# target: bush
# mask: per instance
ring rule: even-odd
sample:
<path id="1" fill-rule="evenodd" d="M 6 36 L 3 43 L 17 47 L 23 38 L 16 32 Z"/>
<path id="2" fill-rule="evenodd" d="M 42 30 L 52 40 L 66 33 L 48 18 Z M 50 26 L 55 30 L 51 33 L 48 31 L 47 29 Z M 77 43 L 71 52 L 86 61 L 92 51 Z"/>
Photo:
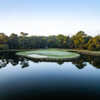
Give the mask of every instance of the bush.
<path id="1" fill-rule="evenodd" d="M 0 50 L 7 50 L 8 49 L 8 45 L 6 44 L 0 44 Z"/>

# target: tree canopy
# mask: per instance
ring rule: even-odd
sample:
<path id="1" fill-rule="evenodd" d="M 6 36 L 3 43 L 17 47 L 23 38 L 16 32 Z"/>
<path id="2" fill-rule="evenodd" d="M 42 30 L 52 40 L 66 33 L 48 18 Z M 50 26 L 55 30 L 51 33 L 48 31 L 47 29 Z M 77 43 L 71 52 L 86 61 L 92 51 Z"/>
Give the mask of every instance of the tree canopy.
<path id="1" fill-rule="evenodd" d="M 0 34 L 0 50 L 11 49 L 29 49 L 44 48 L 60 48 L 75 49 L 80 49 L 95 50 L 100 50 L 100 35 L 98 35 L 94 37 L 87 35 L 84 31 L 80 31 L 78 32 L 74 35 L 70 37 L 70 36 L 63 35 L 63 34 L 48 36 L 29 36 L 28 33 L 21 32 L 20 35 L 18 35 L 14 33 L 13 33 L 9 36 L 5 35 L 7 34 L 1 33 Z"/>

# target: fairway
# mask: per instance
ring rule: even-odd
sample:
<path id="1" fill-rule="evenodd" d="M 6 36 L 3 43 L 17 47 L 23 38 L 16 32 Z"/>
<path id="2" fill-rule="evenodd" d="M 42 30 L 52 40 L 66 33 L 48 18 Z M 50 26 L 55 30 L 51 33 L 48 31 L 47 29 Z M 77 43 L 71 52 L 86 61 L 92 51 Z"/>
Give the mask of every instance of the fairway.
<path id="1" fill-rule="evenodd" d="M 30 51 L 26 51 L 17 53 L 17 55 L 25 56 L 26 57 L 32 58 L 43 59 L 41 58 L 46 59 L 57 59 L 55 60 L 59 59 L 57 60 L 62 59 L 67 59 L 76 58 L 80 56 L 79 54 L 65 51 L 66 50 L 56 49 L 40 49 L 38 50 Z"/>

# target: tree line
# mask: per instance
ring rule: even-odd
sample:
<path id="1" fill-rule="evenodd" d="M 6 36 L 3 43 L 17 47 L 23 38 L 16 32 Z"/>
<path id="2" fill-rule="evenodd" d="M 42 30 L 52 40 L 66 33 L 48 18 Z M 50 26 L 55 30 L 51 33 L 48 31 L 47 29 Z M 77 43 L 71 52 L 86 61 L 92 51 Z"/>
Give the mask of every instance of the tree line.
<path id="1" fill-rule="evenodd" d="M 0 50 L 15 49 L 30 49 L 45 48 L 59 48 L 74 49 L 79 49 L 94 50 L 98 50 L 96 51 L 100 50 L 100 35 L 98 35 L 94 37 L 88 35 L 84 32 L 82 31 L 77 32 L 75 35 L 74 35 L 70 37 L 71 36 L 66 36 L 62 34 L 49 36 L 29 36 L 28 33 L 21 32 L 20 35 L 18 35 L 14 33 L 13 33 L 9 36 L 5 35 L 7 34 L 1 33 L 0 34 Z"/>

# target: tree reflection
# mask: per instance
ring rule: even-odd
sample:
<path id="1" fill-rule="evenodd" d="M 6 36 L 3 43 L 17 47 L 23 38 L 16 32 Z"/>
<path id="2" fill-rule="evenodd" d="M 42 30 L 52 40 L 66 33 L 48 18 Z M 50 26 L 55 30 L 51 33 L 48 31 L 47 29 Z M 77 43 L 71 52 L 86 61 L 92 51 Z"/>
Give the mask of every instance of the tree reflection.
<path id="1" fill-rule="evenodd" d="M 22 57 L 17 56 L 14 54 L 10 55 L 12 54 L 7 53 L 5 54 L 0 55 L 0 68 L 6 67 L 8 63 L 9 64 L 10 64 L 14 66 L 18 65 L 20 62 L 21 68 L 29 67 L 27 66 L 29 66 L 28 61 L 28 60 Z"/>
<path id="2" fill-rule="evenodd" d="M 26 59 L 22 59 L 20 65 L 23 67 L 21 68 L 25 68 L 29 66 L 28 60 Z"/>
<path id="3" fill-rule="evenodd" d="M 6 67 L 7 63 L 8 64 L 6 60 L 5 59 L 1 59 L 3 60 L 0 60 L 0 68 Z"/>
<path id="4" fill-rule="evenodd" d="M 90 56 L 88 56 L 89 60 L 88 58 L 88 62 L 96 68 L 100 69 L 100 57 Z"/>
<path id="5" fill-rule="evenodd" d="M 100 57 L 94 56 L 80 55 L 82 56 L 78 59 L 74 61 L 71 62 L 77 67 L 77 68 L 82 69 L 87 65 L 87 62 L 92 65 L 94 66 L 92 67 L 100 68 Z"/>
<path id="6" fill-rule="evenodd" d="M 60 65 L 64 64 L 64 62 L 60 61 L 56 63 Z"/>
<path id="7" fill-rule="evenodd" d="M 84 63 L 84 61 L 81 57 L 80 59 L 75 59 L 77 60 L 72 61 L 72 65 L 73 63 L 78 69 L 82 69 L 87 65 L 85 61 Z"/>
<path id="8" fill-rule="evenodd" d="M 18 65 L 19 63 L 22 69 L 23 68 L 29 67 L 29 61 L 31 60 L 25 59 L 27 58 L 17 56 L 14 54 L 8 54 L 10 53 L 2 54 L 4 53 L 0 54 L 0 68 L 3 68 L 7 66 L 7 64 L 12 64 L 14 66 Z M 72 62 L 72 64 L 73 64 L 79 69 L 83 69 L 86 65 L 87 67 L 87 62 L 92 65 L 96 68 L 100 69 L 100 57 L 90 56 L 85 55 L 81 55 L 81 57 L 77 59 L 70 61 L 70 60 L 66 62 Z M 32 61 L 32 62 L 36 63 L 43 62 L 35 59 L 30 61 Z M 60 65 L 64 64 L 64 61 L 58 61 L 60 62 L 55 62 Z"/>

